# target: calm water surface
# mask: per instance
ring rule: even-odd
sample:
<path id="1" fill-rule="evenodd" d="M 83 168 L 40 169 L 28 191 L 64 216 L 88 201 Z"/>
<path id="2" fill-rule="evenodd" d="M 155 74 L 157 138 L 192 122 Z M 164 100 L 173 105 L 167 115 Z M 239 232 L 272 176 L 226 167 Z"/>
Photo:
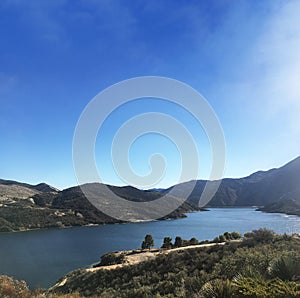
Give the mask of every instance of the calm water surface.
<path id="1" fill-rule="evenodd" d="M 300 233 L 300 217 L 258 212 L 251 208 L 214 208 L 207 212 L 197 212 L 188 214 L 187 218 L 169 221 L 161 221 L 145 223 L 108 225 L 89 227 L 80 227 L 65 229 L 51 229 L 25 232 L 0 234 L 0 274 L 6 274 L 26 281 L 30 287 L 47 287 L 53 284 L 62 276 L 72 270 L 82 267 L 87 267 L 91 264 L 99 261 L 101 255 L 107 252 L 119 250 L 139 248 L 145 234 L 152 234 L 155 241 L 155 246 L 160 246 L 164 237 L 169 236 L 173 238 L 180 236 L 185 239 L 195 237 L 200 240 L 211 239 L 227 231 L 237 231 L 241 233 L 262 227 L 266 227 L 280 233 Z"/>

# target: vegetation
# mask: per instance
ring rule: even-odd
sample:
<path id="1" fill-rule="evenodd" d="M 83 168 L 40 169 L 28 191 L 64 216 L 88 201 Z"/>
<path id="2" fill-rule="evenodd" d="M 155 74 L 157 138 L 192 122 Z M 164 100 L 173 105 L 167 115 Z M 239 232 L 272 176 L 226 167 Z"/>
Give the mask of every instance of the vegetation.
<path id="1" fill-rule="evenodd" d="M 146 235 L 144 240 L 141 245 L 141 248 L 144 249 L 149 249 L 154 246 L 154 241 L 152 235 L 148 235 L 150 234 Z"/>
<path id="2" fill-rule="evenodd" d="M 241 239 L 243 237 L 237 232 L 235 231 L 231 233 L 227 232 L 226 232 L 222 235 L 220 235 L 213 240 L 211 241 L 207 240 L 203 241 L 200 241 L 194 237 L 189 240 L 185 240 L 178 236 L 175 238 L 174 245 L 172 242 L 172 238 L 168 237 L 165 237 L 162 244 L 161 248 L 166 249 L 178 248 L 180 247 L 191 246 L 200 244 L 219 243 L 228 241 Z"/>
<path id="3" fill-rule="evenodd" d="M 112 270 L 100 269 L 92 272 L 82 269 L 70 273 L 61 280 L 67 279 L 63 286 L 54 287 L 52 291 L 59 293 L 79 292 L 82 296 L 115 297 L 215 297 L 300 297 L 300 268 L 299 264 L 300 256 L 300 240 L 298 235 L 291 236 L 287 235 L 277 235 L 267 229 L 261 229 L 246 234 L 242 241 L 235 241 L 229 240 L 225 243 L 206 246 L 197 246 L 186 249 L 170 251 L 166 253 L 159 253 L 155 258 L 133 265 L 125 265 Z M 178 245 L 184 246 L 185 240 L 176 237 L 174 245 L 170 237 L 165 237 L 163 246 Z M 239 235 L 235 233 L 224 233 L 222 239 L 234 239 Z M 219 236 L 216 240 L 221 241 Z"/>
<path id="4" fill-rule="evenodd" d="M 46 184 L 33 185 L 0 179 L 0 232 L 20 231 L 24 230 L 53 227 L 81 226 L 91 224 L 119 223 L 120 221 L 110 217 L 98 210 L 87 200 L 79 187 L 73 187 L 60 191 Z M 300 215 L 300 203 L 298 199 L 300 195 L 299 181 L 300 157 L 278 169 L 273 169 L 265 172 L 261 171 L 240 179 L 223 179 L 218 191 L 210 202 L 208 206 L 266 206 L 258 210 L 269 212 L 277 212 Z M 200 197 L 207 182 L 203 180 L 182 183 L 175 188 L 174 187 L 164 190 L 155 190 L 142 191 L 129 186 L 124 187 L 108 186 L 96 183 L 89 184 L 89 191 L 104 202 L 109 202 L 111 198 L 111 192 L 107 192 L 107 187 L 117 195 L 127 200 L 138 202 L 153 201 L 168 193 L 172 189 L 171 199 L 177 201 L 182 195 L 182 190 L 192 187 L 193 191 L 185 202 L 177 210 L 159 219 L 173 219 L 184 217 L 187 212 L 199 210 L 198 203 Z M 227 240 L 225 235 L 220 237 L 219 242 Z"/>
<path id="5" fill-rule="evenodd" d="M 124 262 L 124 254 L 122 253 L 108 253 L 102 256 L 101 257 L 101 262 L 98 264 L 92 267 L 104 266 L 108 266 L 111 265 L 120 264 Z"/>
<path id="6" fill-rule="evenodd" d="M 25 298 L 30 297 L 30 292 L 25 282 L 23 281 L 19 281 L 7 276 L 0 276 L 0 297 L 7 298 L 5 297 L 14 298 L 23 297 Z"/>
<path id="7" fill-rule="evenodd" d="M 0 180 L 0 232 L 6 232 L 55 227 L 62 228 L 72 226 L 80 226 L 92 224 L 99 224 L 120 223 L 121 221 L 111 217 L 102 212 L 92 205 L 84 195 L 79 187 L 74 187 L 61 191 L 55 191 L 49 186 L 42 185 L 32 186 L 26 184 L 14 185 L 18 182 Z M 160 193 L 153 191 L 144 191 L 136 189 L 132 187 L 117 187 L 109 186 L 110 190 L 125 199 L 136 201 L 150 201 L 161 197 Z M 186 216 L 185 213 L 200 209 L 185 202 L 178 209 L 160 219 L 174 219 Z M 106 186 L 99 184 L 92 184 L 91 186 L 96 195 L 100 197 L 104 201 L 109 201 L 111 193 L 105 193 Z M 3 187 L 2 183 L 6 183 Z M 178 198 L 171 198 L 175 200 Z"/>
<path id="8" fill-rule="evenodd" d="M 288 280 L 300 282 L 300 259 L 299 255 L 294 255 L 290 252 L 285 252 L 284 254 L 279 257 L 273 260 L 268 268 L 268 275 L 274 278 L 278 277 L 282 280 Z"/>
<path id="9" fill-rule="evenodd" d="M 164 248 L 156 257 L 134 265 L 124 265 L 111 270 L 99 269 L 92 271 L 81 269 L 70 273 L 58 282 L 65 282 L 47 291 L 38 290 L 30 291 L 24 281 L 18 281 L 6 276 L 0 276 L 0 297 L 9 298 L 23 297 L 28 298 L 76 298 L 91 297 L 95 298 L 132 297 L 163 297 L 167 298 L 176 297 L 208 298 L 219 297 L 263 297 L 273 298 L 300 297 L 300 235 L 276 235 L 271 230 L 259 229 L 245 234 L 242 241 L 234 241 L 238 236 L 237 232 L 223 234 L 215 238 L 215 244 L 206 245 L 185 248 L 186 243 L 200 243 L 196 238 L 185 240 L 177 236 L 173 245 L 171 237 L 165 237 L 162 246 L 175 247 L 179 245 L 184 247 L 180 250 L 169 250 L 166 254 Z M 115 252 L 102 256 L 100 266 L 124 263 L 124 252 Z M 144 242 L 151 244 L 153 239 L 151 235 L 146 235 Z M 217 242 L 224 238 L 228 240 L 221 245 Z"/>
<path id="10" fill-rule="evenodd" d="M 271 230 L 269 230 L 265 228 L 262 228 L 258 230 L 253 230 L 252 232 L 248 232 L 244 234 L 245 240 L 248 246 L 257 244 L 258 243 L 269 243 L 273 241 L 275 236 L 275 233 Z"/>
<path id="11" fill-rule="evenodd" d="M 172 240 L 172 238 L 170 237 L 165 237 L 163 241 L 163 244 L 161 248 L 170 249 L 173 247 Z"/>
<path id="12" fill-rule="evenodd" d="M 33 185 L 0 179 L 0 232 L 5 232 L 54 227 L 63 227 L 110 223 L 120 223 L 120 221 L 110 217 L 97 209 L 88 201 L 82 192 L 80 187 L 73 187 L 60 191 L 46 184 Z M 300 156 L 283 167 L 264 172 L 258 172 L 242 179 L 223 179 L 218 191 L 210 202 L 208 206 L 266 206 L 258 210 L 269 212 L 277 212 L 300 215 L 299 184 Z M 176 201 L 180 197 L 183 189 L 193 186 L 193 191 L 186 201 L 177 210 L 159 219 L 174 219 L 184 217 L 187 212 L 199 210 L 198 204 L 199 198 L 202 193 L 207 181 L 197 180 L 195 186 L 193 182 L 182 183 L 174 189 L 161 190 L 157 191 L 152 190 L 144 191 L 128 186 L 124 187 L 108 186 L 96 183 L 89 184 L 89 191 L 103 202 L 109 202 L 111 198 L 111 192 L 107 191 L 107 187 L 117 195 L 127 200 L 138 202 L 153 201 L 173 190 L 171 199 Z M 221 242 L 228 240 L 224 234 L 217 240 Z"/>
<path id="13" fill-rule="evenodd" d="M 183 239 L 181 237 L 177 236 L 175 239 L 174 245 L 175 249 L 176 247 L 180 247 L 183 246 Z"/>
<path id="14" fill-rule="evenodd" d="M 220 185 L 212 200 L 205 207 L 242 206 L 265 206 L 268 204 L 276 202 L 284 198 L 283 200 L 294 199 L 300 204 L 300 191 L 299 184 L 300 162 L 300 157 L 298 157 L 282 167 L 265 171 L 259 171 L 250 175 L 251 176 L 240 178 L 223 178 Z M 197 206 L 200 198 L 207 184 L 211 182 L 204 180 L 196 180 L 182 183 L 176 186 L 162 191 L 165 193 L 171 189 L 174 196 L 180 196 L 184 190 L 193 189 L 187 201 L 192 204 Z"/>
<path id="15" fill-rule="evenodd" d="M 300 202 L 295 201 L 297 200 L 289 199 L 284 199 L 273 203 L 268 204 L 261 208 L 257 209 L 258 211 L 262 211 L 270 213 L 284 213 L 290 215 L 296 215 L 300 216 Z"/>

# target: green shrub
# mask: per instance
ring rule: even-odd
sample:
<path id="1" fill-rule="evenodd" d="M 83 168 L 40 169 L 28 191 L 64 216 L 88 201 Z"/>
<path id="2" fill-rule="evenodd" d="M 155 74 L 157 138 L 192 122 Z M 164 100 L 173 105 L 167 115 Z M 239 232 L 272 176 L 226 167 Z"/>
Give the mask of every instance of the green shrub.
<path id="1" fill-rule="evenodd" d="M 101 256 L 101 261 L 99 265 L 102 266 L 107 266 L 111 265 L 120 264 L 124 262 L 124 254 L 120 253 L 108 253 Z"/>
<path id="2" fill-rule="evenodd" d="M 268 271 L 269 275 L 274 278 L 277 277 L 283 280 L 296 281 L 300 282 L 300 253 L 296 254 L 294 252 L 292 253 L 286 253 L 275 259 L 271 261 Z"/>
<path id="3" fill-rule="evenodd" d="M 235 297 L 236 292 L 236 288 L 230 280 L 227 280 L 215 279 L 203 285 L 199 294 L 199 297 L 208 298 L 230 298 Z"/>
<path id="4" fill-rule="evenodd" d="M 238 293 L 243 297 L 267 297 L 274 298 L 278 297 L 282 298 L 295 297 L 300 297 L 300 284 L 294 282 L 284 281 L 278 278 L 270 280 L 266 280 L 261 278 L 255 278 L 243 277 L 234 281 L 235 286 L 238 288 Z"/>

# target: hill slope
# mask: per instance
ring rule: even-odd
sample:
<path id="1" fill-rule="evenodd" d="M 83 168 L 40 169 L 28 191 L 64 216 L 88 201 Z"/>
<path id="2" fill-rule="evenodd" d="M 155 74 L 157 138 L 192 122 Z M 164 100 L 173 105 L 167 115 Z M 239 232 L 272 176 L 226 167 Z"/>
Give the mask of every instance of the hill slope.
<path id="1" fill-rule="evenodd" d="M 108 216 L 93 206 L 84 196 L 80 187 L 73 187 L 60 191 L 44 183 L 33 185 L 7 180 L 0 180 L 0 231 L 9 231 L 51 227 L 59 227 L 94 224 L 113 223 L 121 222 Z M 236 179 L 224 178 L 217 192 L 207 206 L 265 206 L 279 201 L 292 200 L 300 204 L 300 156 L 279 169 L 272 169 L 268 171 L 259 171 L 247 177 Z M 164 190 L 140 190 L 130 186 L 122 187 L 108 186 L 117 195 L 127 200 L 143 202 L 152 201 L 168 193 L 174 187 Z M 194 189 L 186 202 L 181 205 L 178 209 L 162 219 L 183 217 L 186 212 L 198 210 L 198 202 L 207 181 L 203 180 L 198 180 Z M 111 204 L 111 193 L 107 190 L 107 185 L 93 183 L 89 184 L 98 200 L 114 208 Z M 168 196 L 168 202 L 175 202 L 184 195 L 186 188 L 190 188 L 193 182 L 186 182 L 177 185 L 173 196 Z M 277 212 L 292 212 L 293 207 L 277 206 Z M 124 212 L 131 212 L 134 218 L 134 210 L 124 210 Z M 274 210 L 271 204 L 271 209 L 267 208 L 263 211 Z"/>
<path id="2" fill-rule="evenodd" d="M 284 199 L 293 199 L 300 202 L 300 156 L 284 166 L 277 169 L 272 169 L 268 171 L 259 171 L 247 177 L 237 179 L 231 178 L 227 178 L 223 179 L 217 192 L 207 206 L 262 206 Z M 203 180 L 196 181 L 196 186 L 187 201 L 198 206 L 198 202 L 207 181 Z M 182 183 L 177 185 L 175 195 L 179 196 L 184 189 L 189 188 L 194 181 Z M 175 187 L 170 188 L 162 191 L 164 194 Z"/>
<path id="3" fill-rule="evenodd" d="M 0 180 L 2 181 L 0 192 L 2 196 L 0 203 L 0 232 L 16 231 L 41 228 L 76 226 L 111 223 L 120 223 L 121 221 L 104 214 L 88 201 L 82 192 L 80 187 L 72 187 L 59 192 L 54 188 L 45 184 L 40 184 L 34 186 L 17 182 Z M 152 191 L 144 191 L 131 187 L 123 187 L 109 186 L 110 190 L 125 199 L 135 201 L 151 201 L 157 199 L 162 194 Z M 111 194 L 107 189 L 106 185 L 94 183 L 90 185 L 94 191 L 94 195 L 103 203 L 110 204 L 110 198 Z M 187 203 L 183 203 L 176 211 L 160 219 L 167 219 L 185 217 L 184 213 L 199 209 Z M 170 196 L 168 198 L 173 201 L 179 200 Z M 110 208 L 115 208 L 112 204 Z"/>
<path id="4" fill-rule="evenodd" d="M 200 245 L 190 246 L 185 249 L 157 250 L 157 252 L 140 252 L 144 254 L 143 261 L 131 264 L 106 266 L 90 269 L 82 269 L 71 272 L 62 278 L 50 289 L 50 293 L 67 293 L 78 292 L 85 297 L 96 295 L 103 297 L 215 297 L 249 297 L 250 292 L 252 297 L 299 297 L 300 291 L 300 266 L 300 244 L 298 236 L 287 236 L 275 235 L 265 229 L 251 232 L 242 242 L 231 242 L 221 245 Z M 279 272 L 268 273 L 272 264 L 285 261 L 291 267 L 284 267 L 284 276 Z M 128 262 L 128 257 L 139 256 L 139 252 L 126 253 L 123 262 Z M 220 291 L 205 293 L 207 287 Z M 259 234 L 270 235 L 268 239 L 261 238 Z M 291 266 L 291 259 L 295 265 Z"/>
<path id="5" fill-rule="evenodd" d="M 41 183 L 36 185 L 32 185 L 15 181 L 9 180 L 0 179 L 0 202 L 4 200 L 7 200 L 16 198 L 21 199 L 27 199 L 27 198 L 36 194 L 53 192 L 57 193 L 59 190 L 45 183 Z"/>
<path id="6" fill-rule="evenodd" d="M 257 210 L 262 211 L 270 213 L 284 213 L 290 215 L 296 215 L 300 216 L 300 203 L 294 200 L 290 199 L 284 199 L 277 202 L 271 203 Z"/>

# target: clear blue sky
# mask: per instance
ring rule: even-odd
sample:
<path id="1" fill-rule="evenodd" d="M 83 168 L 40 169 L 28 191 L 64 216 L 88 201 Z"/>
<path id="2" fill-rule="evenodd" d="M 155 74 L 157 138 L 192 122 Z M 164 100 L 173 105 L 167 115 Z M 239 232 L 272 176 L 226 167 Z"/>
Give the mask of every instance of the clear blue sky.
<path id="1" fill-rule="evenodd" d="M 237 1 L 228 0 L 204 1 L 137 1 L 55 0 L 35 1 L 1 0 L 0 7 L 0 177 L 32 183 L 46 182 L 60 188 L 68 187 L 76 184 L 72 161 L 72 140 L 75 127 L 82 110 L 98 92 L 119 81 L 137 76 L 166 76 L 185 82 L 201 93 L 210 103 L 220 120 L 226 137 L 227 153 L 225 177 L 243 177 L 257 170 L 280 166 L 299 155 L 300 133 L 299 117 L 300 113 L 300 28 L 299 23 L 300 1 L 259 0 Z M 138 103 L 124 110 L 121 118 L 115 112 L 103 132 L 104 138 L 98 137 L 96 161 L 104 171 L 105 181 L 112 184 L 119 184 L 107 159 L 109 151 L 100 148 L 103 144 L 107 146 L 112 137 L 116 123 L 142 111 L 164 111 L 183 120 L 192 133 L 202 129 L 175 107 L 149 101 Z M 130 158 L 136 171 L 144 175 L 148 170 L 147 157 L 154 151 L 161 150 L 171 164 L 165 181 L 157 186 L 166 186 L 175 182 L 179 172 L 176 148 L 167 140 L 156 135 L 149 135 L 138 140 L 130 152 Z M 203 170 L 198 178 L 207 178 L 209 165 L 208 142 L 201 133 L 196 138 L 202 157 Z"/>

